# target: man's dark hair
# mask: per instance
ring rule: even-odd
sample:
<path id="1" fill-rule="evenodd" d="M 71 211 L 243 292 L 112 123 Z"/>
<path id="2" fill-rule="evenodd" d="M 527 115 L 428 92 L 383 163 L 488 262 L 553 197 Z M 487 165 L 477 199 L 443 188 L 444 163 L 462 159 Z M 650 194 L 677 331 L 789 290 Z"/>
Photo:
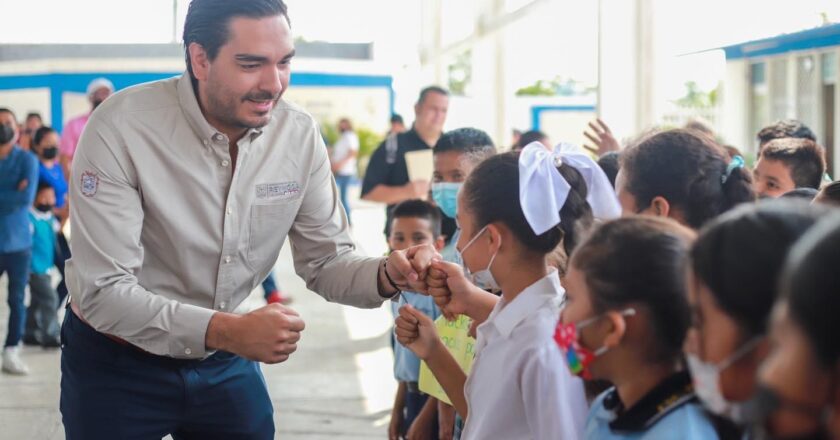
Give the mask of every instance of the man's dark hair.
<path id="1" fill-rule="evenodd" d="M 27 114 L 26 119 L 27 120 L 34 118 L 38 119 L 38 121 L 43 121 L 41 114 L 37 112 L 31 112 Z"/>
<path id="2" fill-rule="evenodd" d="M 435 145 L 433 151 L 436 154 L 453 151 L 467 155 L 476 163 L 496 153 L 493 141 L 487 133 L 479 129 L 471 128 L 459 128 L 443 134 Z"/>
<path id="3" fill-rule="evenodd" d="M 450 95 L 449 91 L 442 87 L 432 85 L 434 86 L 428 86 L 422 89 L 420 93 L 417 101 L 417 105 L 422 104 L 425 100 L 428 94 L 435 93 L 443 95 L 448 97 Z"/>
<path id="4" fill-rule="evenodd" d="M 404 126 L 404 121 L 402 116 L 398 114 L 394 113 L 391 117 L 390 119 L 390 123 L 396 123 L 403 124 Z"/>
<path id="5" fill-rule="evenodd" d="M 209 60 L 214 60 L 218 54 L 219 50 L 229 40 L 229 27 L 231 19 L 235 17 L 245 17 L 254 19 L 282 15 L 289 21 L 286 4 L 281 0 L 191 0 L 185 21 L 183 35 L 186 65 L 190 76 L 194 79 L 189 51 L 190 43 L 196 43 L 202 46 L 206 52 Z"/>
<path id="6" fill-rule="evenodd" d="M 759 144 L 759 150 L 763 149 L 763 146 L 774 139 L 789 138 L 807 139 L 816 142 L 817 138 L 813 131 L 800 121 L 792 119 L 780 120 L 770 125 L 763 128 L 758 132 L 757 137 Z"/>
<path id="7" fill-rule="evenodd" d="M 393 219 L 404 218 L 420 218 L 430 221 L 433 236 L 436 240 L 441 234 L 441 218 L 439 209 L 427 202 L 419 199 L 413 199 L 404 201 L 395 206 L 392 211 Z"/>
<path id="8" fill-rule="evenodd" d="M 779 161 L 789 168 L 792 180 L 797 188 L 810 188 L 819 189 L 825 172 L 825 161 L 823 149 L 812 140 L 801 138 L 782 138 L 772 140 L 765 145 L 760 154 L 760 158 Z"/>

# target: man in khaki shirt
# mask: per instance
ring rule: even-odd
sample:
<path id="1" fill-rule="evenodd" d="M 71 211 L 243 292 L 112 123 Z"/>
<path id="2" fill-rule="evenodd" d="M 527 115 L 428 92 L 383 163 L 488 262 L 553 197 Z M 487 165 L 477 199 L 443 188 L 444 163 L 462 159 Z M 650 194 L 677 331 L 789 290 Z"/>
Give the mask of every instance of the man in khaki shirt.
<path id="1" fill-rule="evenodd" d="M 80 140 L 72 171 L 72 258 L 67 264 L 67 278 L 72 300 L 63 329 L 61 409 L 67 438 L 160 438 L 170 433 L 176 438 L 272 438 L 274 430 L 272 408 L 257 362 L 280 363 L 295 351 L 304 323 L 293 310 L 275 303 L 241 316 L 231 313 L 269 273 L 288 234 L 291 242 L 296 270 L 311 289 L 331 301 L 362 307 L 376 307 L 403 288 L 424 291 L 424 273 L 434 252 L 431 248 L 417 248 L 382 259 L 356 255 L 332 176 L 326 150 L 314 119 L 301 109 L 280 99 L 288 85 L 294 46 L 283 0 L 192 0 L 186 19 L 184 34 L 188 72 L 181 77 L 136 86 L 112 96 L 93 113 Z"/>

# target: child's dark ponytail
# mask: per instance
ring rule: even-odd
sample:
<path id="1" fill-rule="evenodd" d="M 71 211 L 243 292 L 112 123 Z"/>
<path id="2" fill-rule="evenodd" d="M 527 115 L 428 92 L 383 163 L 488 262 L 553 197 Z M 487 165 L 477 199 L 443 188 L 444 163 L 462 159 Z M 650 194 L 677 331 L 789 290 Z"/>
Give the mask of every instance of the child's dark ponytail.
<path id="1" fill-rule="evenodd" d="M 730 163 L 724 173 L 723 184 L 722 182 L 724 197 L 724 211 L 728 211 L 741 204 L 755 199 L 755 195 L 752 185 L 752 177 L 744 166 L 732 167 L 737 164 Z M 739 155 L 732 161 L 743 160 Z"/>
<path id="2" fill-rule="evenodd" d="M 561 222 L 558 226 L 563 233 L 562 238 L 563 248 L 567 256 L 570 256 L 573 250 L 582 240 L 585 233 L 592 227 L 594 219 L 591 207 L 587 201 L 588 190 L 584 179 L 576 169 L 566 164 L 562 164 L 558 170 L 571 187 L 568 197 L 560 212 Z"/>

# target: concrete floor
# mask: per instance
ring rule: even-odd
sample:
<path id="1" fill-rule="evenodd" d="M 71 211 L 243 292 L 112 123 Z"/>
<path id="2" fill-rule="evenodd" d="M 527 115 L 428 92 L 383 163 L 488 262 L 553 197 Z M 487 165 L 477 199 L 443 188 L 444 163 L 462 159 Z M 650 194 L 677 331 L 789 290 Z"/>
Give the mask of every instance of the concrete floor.
<path id="1" fill-rule="evenodd" d="M 388 306 L 373 310 L 363 310 L 329 303 L 306 289 L 302 281 L 293 272 L 288 244 L 283 249 L 275 270 L 279 284 L 295 298 L 292 307 L 300 313 L 307 325 L 297 351 L 286 363 L 262 367 L 275 408 L 276 438 L 289 439 L 369 439 L 385 437 L 396 385 L 393 378 L 389 333 L 393 322 Z M 27 347 L 22 354 L 31 371 L 30 375 L 21 377 L 0 374 L 0 439 L 64 439 L 58 404 L 60 373 L 60 352 Z M 384 211 L 382 206 L 358 203 L 353 212 L 354 223 L 359 226 L 353 231 L 361 252 L 370 255 L 380 255 L 386 250 L 381 231 L 384 220 Z M 6 281 L 5 276 L 0 281 L 0 334 L 5 335 L 8 308 L 5 301 Z M 240 308 L 246 310 L 264 305 L 259 287 Z"/>

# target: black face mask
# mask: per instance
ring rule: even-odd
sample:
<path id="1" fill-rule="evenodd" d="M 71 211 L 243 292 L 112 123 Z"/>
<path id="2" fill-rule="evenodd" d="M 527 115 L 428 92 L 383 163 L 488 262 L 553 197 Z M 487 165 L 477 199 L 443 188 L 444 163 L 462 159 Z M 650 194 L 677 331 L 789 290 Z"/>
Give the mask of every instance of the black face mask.
<path id="1" fill-rule="evenodd" d="M 38 211 L 46 213 L 52 211 L 54 207 L 54 205 L 50 204 L 36 204 L 35 207 Z"/>
<path id="2" fill-rule="evenodd" d="M 49 160 L 54 159 L 58 156 L 58 151 L 59 153 L 58 147 L 52 146 L 50 147 L 42 147 L 41 150 L 41 154 L 42 158 Z"/>
<path id="3" fill-rule="evenodd" d="M 0 124 L 0 145 L 4 145 L 10 143 L 14 139 L 15 135 L 15 128 L 8 124 Z"/>

